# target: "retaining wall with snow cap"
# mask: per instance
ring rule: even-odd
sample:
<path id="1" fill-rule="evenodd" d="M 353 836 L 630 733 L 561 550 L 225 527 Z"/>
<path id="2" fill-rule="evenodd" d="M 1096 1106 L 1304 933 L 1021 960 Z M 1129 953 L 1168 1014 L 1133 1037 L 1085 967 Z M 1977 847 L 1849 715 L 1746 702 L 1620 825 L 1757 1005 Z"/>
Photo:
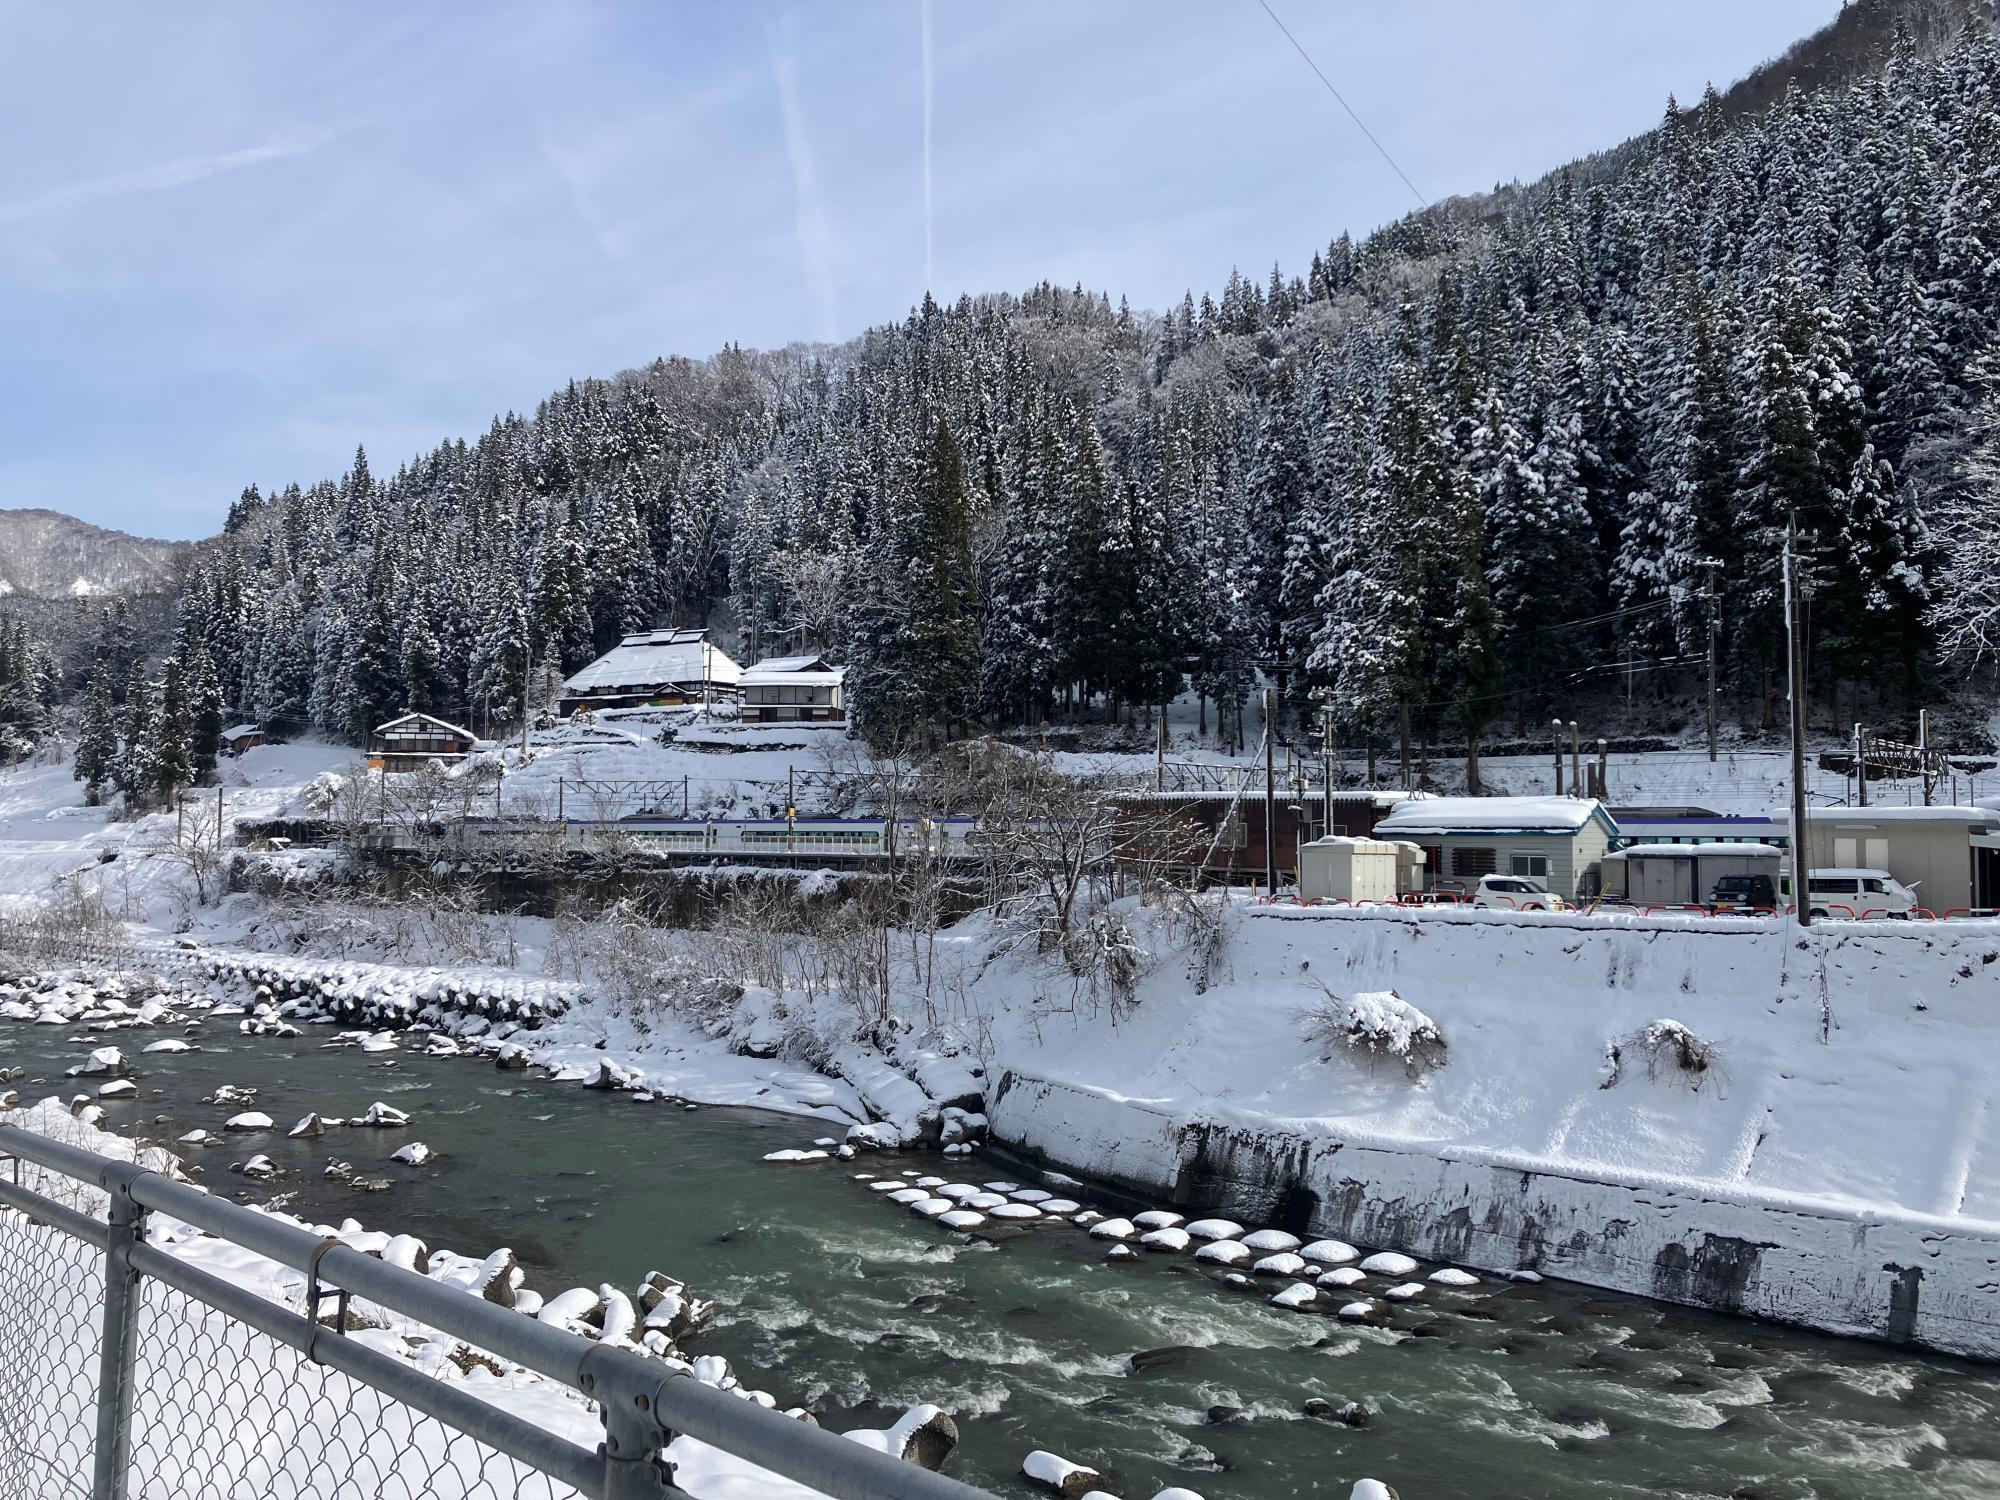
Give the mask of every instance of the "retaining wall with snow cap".
<path id="1" fill-rule="evenodd" d="M 1178 964 L 1158 964 L 1129 1020 L 1084 1020 L 1074 1034 L 1004 1049 L 989 1110 L 996 1140 L 1203 1211 L 1500 1271 L 1524 1268 L 1685 1304 L 2000 1359 L 2000 1120 L 1990 1105 L 2000 1073 L 2000 924 L 1830 924 L 1808 933 L 1770 923 L 1260 908 L 1236 932 L 1221 981 L 1195 996 Z M 1324 1004 L 1333 996 L 1392 992 L 1435 1022 L 1446 1043 L 1442 1062 L 1427 1067 L 1349 1047 L 1311 1045 L 1301 1011 Z M 1714 1052 L 1698 1070 L 1644 1038 L 1662 1020 Z"/>

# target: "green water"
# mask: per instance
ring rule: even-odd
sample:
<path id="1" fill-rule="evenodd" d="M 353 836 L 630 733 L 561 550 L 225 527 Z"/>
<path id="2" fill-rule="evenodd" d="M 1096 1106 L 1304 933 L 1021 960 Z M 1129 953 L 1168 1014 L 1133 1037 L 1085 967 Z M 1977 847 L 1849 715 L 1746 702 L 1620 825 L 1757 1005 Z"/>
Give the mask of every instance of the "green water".
<path id="1" fill-rule="evenodd" d="M 511 1245 L 542 1293 L 666 1271 L 720 1304 L 716 1323 L 693 1349 L 728 1356 L 747 1383 L 816 1409 L 831 1426 L 860 1425 L 915 1401 L 933 1401 L 957 1416 L 963 1440 L 949 1471 L 1004 1493 L 1033 1493 L 1015 1474 L 1029 1449 L 1042 1446 L 1103 1470 L 1113 1491 L 1139 1500 L 1172 1483 L 1224 1497 L 1345 1496 L 1354 1478 L 1380 1477 L 1411 1500 L 1629 1496 L 1984 1497 L 2000 1494 L 2000 1391 L 1986 1368 L 1786 1331 L 1556 1284 L 1431 1291 L 1378 1330 L 1280 1310 L 1220 1282 L 1220 1271 L 1174 1255 L 1108 1265 L 1103 1245 L 1070 1226 L 1041 1225 L 994 1240 L 967 1240 L 886 1202 L 851 1173 L 917 1170 L 967 1182 L 1034 1180 L 997 1156 L 876 1155 L 854 1163 L 767 1166 L 761 1155 L 832 1131 L 809 1119 L 636 1101 L 458 1059 L 324 1049 L 329 1027 L 287 1041 L 236 1037 L 219 1017 L 195 1037 L 202 1052 L 146 1056 L 139 1049 L 164 1032 L 128 1031 L 114 1037 L 139 1069 L 140 1097 L 108 1105 L 108 1126 L 163 1142 L 234 1112 L 197 1102 L 220 1082 L 253 1086 L 281 1130 L 189 1154 L 212 1189 L 329 1222 L 348 1216 L 470 1255 Z M 63 1028 L 0 1023 L 0 1059 L 30 1068 L 24 1100 L 79 1089 L 60 1072 L 90 1047 Z M 413 1115 L 409 1130 L 341 1130 L 292 1142 L 281 1131 L 309 1110 L 348 1117 L 379 1098 Z M 1297 1413 L 1309 1397 L 1365 1402 L 1375 1419 L 1359 1431 Z M 333 1156 L 396 1186 L 365 1195 L 321 1175 Z M 226 1168 L 255 1151 L 273 1156 L 286 1176 L 250 1185 Z M 387 1160 L 409 1138 L 445 1153 L 421 1170 Z M 1182 1351 L 1137 1374 L 1127 1356 L 1172 1345 Z M 1215 1406 L 1241 1408 L 1241 1421 L 1210 1423 Z"/>

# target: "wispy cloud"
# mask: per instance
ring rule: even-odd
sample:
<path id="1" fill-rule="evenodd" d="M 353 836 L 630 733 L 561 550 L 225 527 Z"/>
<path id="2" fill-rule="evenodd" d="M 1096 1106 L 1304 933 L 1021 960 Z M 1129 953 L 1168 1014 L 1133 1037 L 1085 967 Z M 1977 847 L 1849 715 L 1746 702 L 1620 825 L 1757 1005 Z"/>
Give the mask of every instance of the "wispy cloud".
<path id="1" fill-rule="evenodd" d="M 919 0 L 922 60 L 922 150 L 925 253 L 925 290 L 933 292 L 937 289 L 934 270 L 932 169 L 933 81 L 932 13 L 931 0 Z"/>
<path id="2" fill-rule="evenodd" d="M 796 231 L 802 259 L 805 282 L 813 310 L 816 337 L 824 341 L 837 337 L 838 329 L 831 277 L 833 242 L 822 198 L 797 78 L 797 64 L 791 36 L 791 12 L 782 13 L 776 27 L 765 28 L 781 112 L 786 152 L 794 187 Z"/>
<path id="3" fill-rule="evenodd" d="M 86 179 L 0 206 L 0 222 L 17 222 L 61 214 L 86 203 L 144 193 L 166 191 L 225 174 L 304 154 L 320 147 L 330 136 L 325 132 L 314 132 L 224 153 L 185 158 L 148 167 Z"/>

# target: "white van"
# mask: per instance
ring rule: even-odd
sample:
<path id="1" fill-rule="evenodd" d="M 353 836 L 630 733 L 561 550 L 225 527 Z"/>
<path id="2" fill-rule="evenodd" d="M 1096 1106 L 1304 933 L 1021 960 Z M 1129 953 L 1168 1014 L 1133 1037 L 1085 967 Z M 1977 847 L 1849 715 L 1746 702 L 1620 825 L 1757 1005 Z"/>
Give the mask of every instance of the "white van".
<path id="1" fill-rule="evenodd" d="M 1915 890 L 1905 886 L 1883 869 L 1850 867 L 1813 868 L 1809 876 L 1809 913 L 1814 918 L 1851 919 L 1886 917 L 1907 918 L 1919 905 Z M 1781 878 L 1780 889 L 1787 902 L 1791 900 L 1792 881 L 1789 874 Z"/>

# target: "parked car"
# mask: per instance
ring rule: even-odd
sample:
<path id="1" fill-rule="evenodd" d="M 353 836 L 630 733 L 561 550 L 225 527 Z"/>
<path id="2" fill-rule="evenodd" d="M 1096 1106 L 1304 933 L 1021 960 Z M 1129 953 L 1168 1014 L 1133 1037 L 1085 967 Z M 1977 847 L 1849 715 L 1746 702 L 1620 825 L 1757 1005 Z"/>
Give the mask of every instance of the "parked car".
<path id="1" fill-rule="evenodd" d="M 1567 903 L 1540 882 L 1531 878 L 1493 874 L 1481 877 L 1471 904 L 1474 908 L 1555 911 L 1568 909 Z"/>
<path id="2" fill-rule="evenodd" d="M 1858 919 L 1864 916 L 1906 918 L 1919 906 L 1915 890 L 1902 884 L 1884 869 L 1835 867 L 1810 870 L 1808 884 L 1808 909 L 1812 917 L 1831 919 Z M 1780 880 L 1785 897 L 1791 899 L 1792 880 L 1788 874 Z"/>
<path id="3" fill-rule="evenodd" d="M 1776 881 L 1768 874 L 1733 874 L 1718 878 L 1710 895 L 1710 906 L 1717 911 L 1776 910 L 1779 904 Z"/>

